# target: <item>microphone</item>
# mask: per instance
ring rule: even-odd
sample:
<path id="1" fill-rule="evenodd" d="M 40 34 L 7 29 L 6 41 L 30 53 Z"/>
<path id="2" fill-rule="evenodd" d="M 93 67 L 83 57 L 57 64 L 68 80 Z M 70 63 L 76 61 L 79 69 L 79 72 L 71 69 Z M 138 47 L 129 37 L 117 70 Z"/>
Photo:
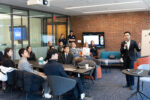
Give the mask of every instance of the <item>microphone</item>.
<path id="1" fill-rule="evenodd" d="M 125 41 L 124 48 L 125 49 L 127 49 L 127 41 Z M 126 47 L 125 45 L 126 43 Z"/>

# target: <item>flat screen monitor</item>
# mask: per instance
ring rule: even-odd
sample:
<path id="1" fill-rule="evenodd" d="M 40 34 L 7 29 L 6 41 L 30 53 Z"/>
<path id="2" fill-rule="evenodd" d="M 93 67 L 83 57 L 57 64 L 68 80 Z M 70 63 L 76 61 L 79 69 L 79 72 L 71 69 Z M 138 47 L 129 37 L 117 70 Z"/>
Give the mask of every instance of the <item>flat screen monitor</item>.
<path id="1" fill-rule="evenodd" d="M 20 39 L 24 40 L 27 40 L 26 27 L 24 26 L 20 27 L 22 26 L 15 26 L 14 25 L 13 30 L 14 35 L 13 36 L 14 40 L 22 40 Z M 10 38 L 11 36 L 11 26 L 10 28 Z"/>
<path id="2" fill-rule="evenodd" d="M 105 32 L 83 32 L 82 37 L 83 35 L 83 45 L 86 41 L 90 46 L 92 40 L 93 40 L 96 46 L 102 48 L 106 47 L 105 46 L 104 33 Z"/>

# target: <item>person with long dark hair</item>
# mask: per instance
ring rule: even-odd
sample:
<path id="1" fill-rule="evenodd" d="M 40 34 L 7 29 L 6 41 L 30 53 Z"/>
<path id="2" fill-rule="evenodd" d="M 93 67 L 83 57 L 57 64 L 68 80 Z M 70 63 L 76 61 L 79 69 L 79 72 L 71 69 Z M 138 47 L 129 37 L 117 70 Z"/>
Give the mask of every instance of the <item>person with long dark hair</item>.
<path id="1" fill-rule="evenodd" d="M 4 53 L 4 55 L 2 57 L 2 65 L 6 67 L 15 67 L 15 64 L 11 58 L 13 55 L 13 53 L 12 48 L 5 48 Z M 6 90 L 6 86 L 8 90 L 8 85 L 7 87 L 5 82 L 2 82 L 2 90 L 5 91 Z M 12 73 L 8 74 L 13 77 L 12 75 L 14 74 Z"/>
<path id="2" fill-rule="evenodd" d="M 12 55 L 13 57 L 13 53 L 12 48 L 5 48 L 3 57 L 2 58 L 2 65 L 6 67 L 15 67 L 15 62 L 14 64 L 13 60 L 11 60 Z"/>
<path id="3" fill-rule="evenodd" d="M 36 57 L 34 53 L 33 54 L 31 46 L 27 46 L 26 50 L 28 51 L 30 57 L 26 59 L 30 60 L 28 61 L 34 60 L 32 61 L 36 61 Z"/>

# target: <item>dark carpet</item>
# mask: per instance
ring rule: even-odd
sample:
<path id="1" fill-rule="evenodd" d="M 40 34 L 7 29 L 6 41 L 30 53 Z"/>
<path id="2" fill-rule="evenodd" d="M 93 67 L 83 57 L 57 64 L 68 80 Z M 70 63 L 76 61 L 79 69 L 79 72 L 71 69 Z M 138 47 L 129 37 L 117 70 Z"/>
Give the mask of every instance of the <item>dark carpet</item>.
<path id="1" fill-rule="evenodd" d="M 121 86 L 125 85 L 126 81 L 125 80 L 125 75 L 123 74 L 122 73 L 120 69 L 112 69 L 111 72 L 107 73 L 103 73 L 102 75 L 102 79 L 95 80 L 93 85 L 89 85 L 91 86 L 87 93 L 89 97 L 85 99 L 88 100 L 127 100 L 130 95 L 135 92 L 135 90 L 131 90 L 128 88 L 124 88 Z M 9 93 L 5 93 L 0 90 L 0 100 L 25 100 L 25 94 L 18 91 L 13 91 L 11 95 L 10 91 Z M 46 100 L 48 99 L 43 99 L 41 95 L 39 94 L 33 94 L 28 96 L 28 100 Z M 150 84 L 145 82 L 144 85 L 144 91 L 143 89 L 144 94 L 145 94 L 150 97 Z M 129 99 L 130 100 L 142 100 L 140 96 L 138 95 L 136 95 Z M 144 97 L 142 95 L 143 99 L 144 100 L 149 100 Z M 51 100 L 57 100 L 57 97 L 55 97 Z M 135 85 L 137 82 L 137 78 L 135 78 Z"/>

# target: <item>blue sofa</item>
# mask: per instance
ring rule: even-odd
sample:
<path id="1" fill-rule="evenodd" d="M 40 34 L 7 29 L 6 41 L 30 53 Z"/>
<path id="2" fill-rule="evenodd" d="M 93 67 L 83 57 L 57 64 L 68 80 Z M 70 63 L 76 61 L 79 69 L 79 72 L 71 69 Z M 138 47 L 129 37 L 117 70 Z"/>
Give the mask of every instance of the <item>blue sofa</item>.
<path id="1" fill-rule="evenodd" d="M 100 57 L 102 67 L 103 65 L 107 65 L 108 67 L 108 65 L 113 66 L 122 66 L 123 62 L 120 60 L 121 56 L 121 55 L 120 51 L 102 51 Z M 112 55 L 116 57 L 114 59 L 110 59 L 109 56 Z"/>
<path id="2" fill-rule="evenodd" d="M 121 57 L 121 53 L 118 51 L 102 51 L 100 57 L 102 59 L 108 59 L 109 55 L 113 55 L 117 58 L 115 59 L 120 59 Z"/>

